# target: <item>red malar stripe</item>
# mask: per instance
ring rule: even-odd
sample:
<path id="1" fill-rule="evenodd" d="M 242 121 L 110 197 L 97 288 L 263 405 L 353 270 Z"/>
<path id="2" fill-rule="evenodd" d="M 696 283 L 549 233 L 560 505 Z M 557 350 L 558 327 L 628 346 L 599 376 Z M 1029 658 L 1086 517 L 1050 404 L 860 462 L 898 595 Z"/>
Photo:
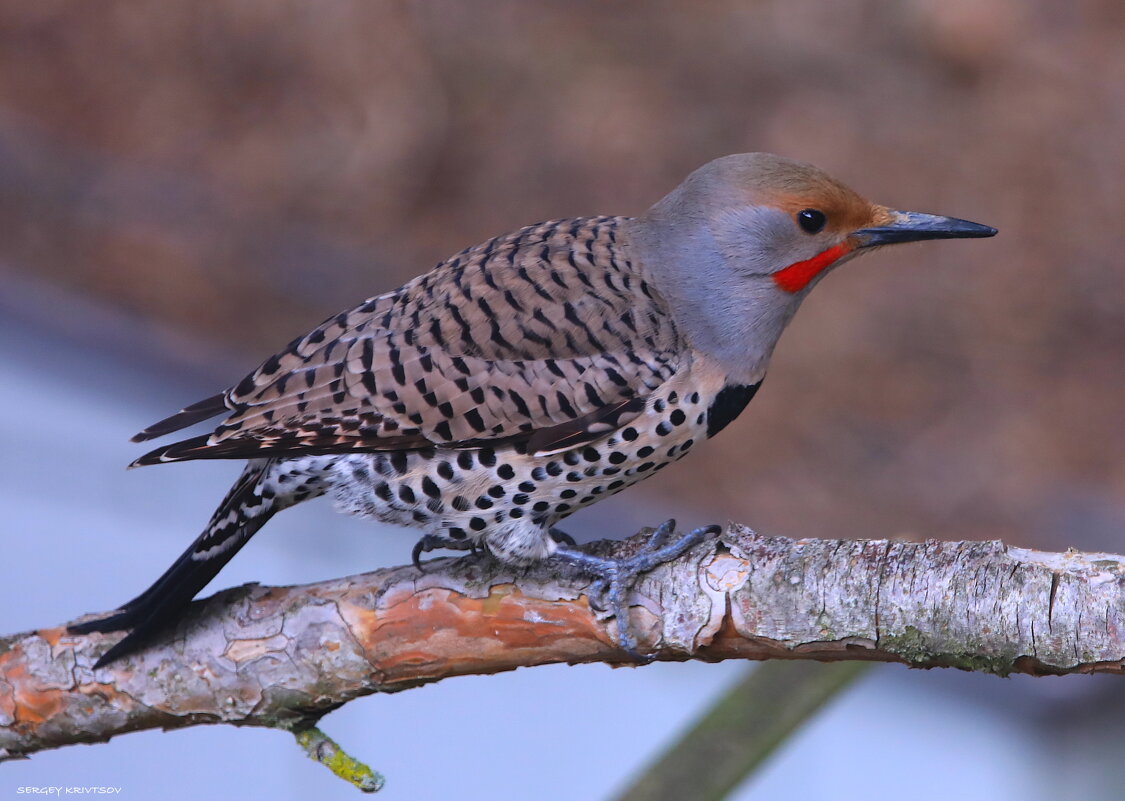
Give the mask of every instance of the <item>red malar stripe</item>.
<path id="1" fill-rule="evenodd" d="M 771 277 L 779 287 L 787 292 L 794 293 L 801 291 L 818 275 L 849 252 L 851 248 L 845 241 L 824 251 L 809 259 L 792 264 L 774 273 Z"/>

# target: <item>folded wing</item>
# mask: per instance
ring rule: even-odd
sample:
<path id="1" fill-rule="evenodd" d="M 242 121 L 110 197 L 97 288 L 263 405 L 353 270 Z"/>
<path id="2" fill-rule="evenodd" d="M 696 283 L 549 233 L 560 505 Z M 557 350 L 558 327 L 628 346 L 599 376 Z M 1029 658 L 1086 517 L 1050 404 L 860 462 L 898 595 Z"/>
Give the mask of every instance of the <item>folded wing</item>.
<path id="1" fill-rule="evenodd" d="M 157 437 L 223 413 L 229 414 L 213 433 L 161 447 L 138 459 L 135 465 L 200 458 L 251 458 L 316 453 L 399 450 L 432 447 L 478 447 L 484 443 L 523 442 L 534 452 L 573 447 L 626 423 L 643 410 L 646 398 L 681 366 L 677 332 L 660 299 L 629 262 L 620 238 L 623 219 L 603 217 L 556 221 L 532 226 L 464 251 L 395 291 L 369 300 L 330 319 L 265 362 L 233 388 L 191 406 L 137 434 L 136 441 Z"/>

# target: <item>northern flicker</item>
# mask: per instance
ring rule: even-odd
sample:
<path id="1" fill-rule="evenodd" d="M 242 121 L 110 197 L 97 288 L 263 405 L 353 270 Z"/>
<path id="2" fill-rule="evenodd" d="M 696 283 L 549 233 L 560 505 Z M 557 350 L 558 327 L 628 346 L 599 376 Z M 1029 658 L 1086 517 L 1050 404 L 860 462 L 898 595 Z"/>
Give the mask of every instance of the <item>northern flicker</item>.
<path id="1" fill-rule="evenodd" d="M 996 229 L 960 219 L 894 210 L 875 205 L 813 166 L 760 152 L 719 158 L 698 169 L 642 216 L 563 219 L 533 225 L 466 249 L 403 286 L 339 314 L 292 342 L 228 390 L 186 408 L 137 434 L 133 441 L 151 440 L 219 415 L 225 417 L 213 432 L 160 447 L 134 461 L 134 466 L 194 459 L 249 459 L 248 464 L 199 537 L 151 587 L 109 617 L 74 625 L 72 632 L 132 630 L 97 663 L 103 665 L 142 647 L 177 619 L 191 600 L 275 512 L 327 493 L 342 511 L 422 530 L 414 556 L 437 547 L 482 547 L 504 562 L 523 564 L 552 557 L 597 575 L 616 622 L 621 646 L 634 652 L 624 615 L 624 594 L 635 576 L 693 546 L 717 527 L 700 528 L 672 540 L 672 524 L 661 525 L 643 553 L 624 561 L 586 555 L 552 527 L 566 516 L 658 472 L 722 429 L 745 408 L 760 386 L 777 340 L 808 292 L 832 269 L 873 247 L 919 240 L 994 236 Z"/>

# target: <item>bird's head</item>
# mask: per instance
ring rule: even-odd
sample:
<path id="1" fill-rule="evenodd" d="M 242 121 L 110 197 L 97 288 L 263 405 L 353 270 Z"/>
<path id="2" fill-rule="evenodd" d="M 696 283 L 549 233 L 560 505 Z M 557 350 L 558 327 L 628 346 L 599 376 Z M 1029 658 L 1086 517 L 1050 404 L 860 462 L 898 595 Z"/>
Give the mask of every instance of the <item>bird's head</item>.
<path id="1" fill-rule="evenodd" d="M 779 336 L 805 295 L 827 272 L 857 255 L 880 246 L 931 239 L 989 237 L 997 234 L 994 228 L 955 218 L 895 210 L 872 203 L 815 167 L 768 153 L 725 156 L 701 167 L 635 222 L 634 246 L 646 271 L 667 300 L 686 337 L 701 350 L 712 352 L 733 372 L 736 361 L 750 377 L 759 377 Z"/>

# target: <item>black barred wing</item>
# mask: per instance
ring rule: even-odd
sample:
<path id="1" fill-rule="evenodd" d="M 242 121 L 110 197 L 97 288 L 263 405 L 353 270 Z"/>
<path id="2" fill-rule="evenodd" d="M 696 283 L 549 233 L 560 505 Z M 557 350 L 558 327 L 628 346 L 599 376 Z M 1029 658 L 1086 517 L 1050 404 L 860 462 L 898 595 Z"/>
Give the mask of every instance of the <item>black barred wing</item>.
<path id="1" fill-rule="evenodd" d="M 137 465 L 194 458 L 250 458 L 285 454 L 391 450 L 432 446 L 471 447 L 485 442 L 525 440 L 533 451 L 565 449 L 624 424 L 641 412 L 646 398 L 678 369 L 683 348 L 662 300 L 631 265 L 620 240 L 624 218 L 585 218 L 539 224 L 470 248 L 400 288 L 332 318 L 267 361 L 226 393 L 207 399 L 141 432 L 137 439 L 150 439 L 224 412 L 230 415 L 212 434 L 163 447 L 139 459 Z"/>

